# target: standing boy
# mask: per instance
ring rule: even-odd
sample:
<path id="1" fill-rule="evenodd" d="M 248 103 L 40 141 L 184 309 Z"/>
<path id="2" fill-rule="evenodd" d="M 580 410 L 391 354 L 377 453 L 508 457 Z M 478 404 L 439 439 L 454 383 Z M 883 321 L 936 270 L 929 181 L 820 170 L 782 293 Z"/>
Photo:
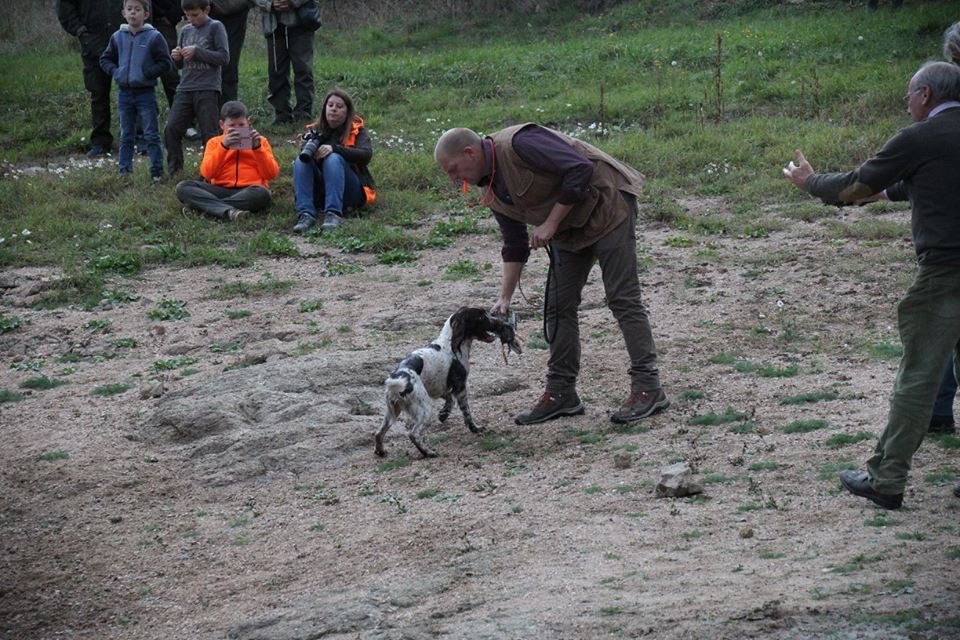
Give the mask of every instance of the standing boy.
<path id="1" fill-rule="evenodd" d="M 118 160 L 118 169 L 121 174 L 132 174 L 134 148 L 138 115 L 146 143 L 150 164 L 150 175 L 156 181 L 163 176 L 163 159 L 159 136 L 158 111 L 155 89 L 158 78 L 174 67 L 164 37 L 146 21 L 149 16 L 148 0 L 124 0 L 123 16 L 127 23 L 113 34 L 107 47 L 100 58 L 100 65 L 103 71 L 112 77 L 118 85 L 118 111 L 120 123 L 120 144 Z"/>
<path id="2" fill-rule="evenodd" d="M 183 70 L 164 133 L 164 141 L 168 157 L 168 168 L 171 175 L 178 173 L 183 169 L 182 138 L 195 118 L 205 144 L 217 134 L 217 119 L 221 81 L 221 67 L 229 61 L 228 43 L 225 29 L 219 21 L 209 18 L 210 5 L 208 0 L 182 0 L 181 5 L 188 23 L 181 32 L 178 46 L 171 51 L 172 60 Z"/>
<path id="3" fill-rule="evenodd" d="M 235 221 L 250 211 L 258 211 L 266 208 L 272 203 L 269 182 L 279 174 L 279 167 L 268 140 L 251 127 L 247 109 L 241 101 L 230 101 L 223 105 L 219 124 L 223 134 L 210 139 L 206 146 L 200 170 L 205 181 L 188 180 L 180 182 L 176 188 L 177 197 L 185 206 L 184 213 L 190 213 L 191 209 L 225 221 Z"/>

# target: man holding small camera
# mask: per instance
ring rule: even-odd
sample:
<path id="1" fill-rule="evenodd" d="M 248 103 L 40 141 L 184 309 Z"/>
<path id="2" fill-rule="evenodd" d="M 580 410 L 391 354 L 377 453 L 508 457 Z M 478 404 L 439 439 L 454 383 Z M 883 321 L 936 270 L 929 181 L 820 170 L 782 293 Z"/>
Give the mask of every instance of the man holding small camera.
<path id="1" fill-rule="evenodd" d="M 224 221 L 234 222 L 251 212 L 263 210 L 270 206 L 272 198 L 268 183 L 279 175 L 279 167 L 268 140 L 251 127 L 247 109 L 241 101 L 229 101 L 222 105 L 219 124 L 223 133 L 210 139 L 206 145 L 200 169 L 203 180 L 185 180 L 177 184 L 176 195 L 184 205 L 184 215 L 199 213 Z"/>

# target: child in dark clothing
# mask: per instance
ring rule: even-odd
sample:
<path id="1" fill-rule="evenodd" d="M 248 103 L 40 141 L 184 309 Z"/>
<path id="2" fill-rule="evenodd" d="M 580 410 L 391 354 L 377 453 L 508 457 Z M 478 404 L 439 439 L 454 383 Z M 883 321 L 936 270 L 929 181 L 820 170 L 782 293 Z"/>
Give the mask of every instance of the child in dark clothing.
<path id="1" fill-rule="evenodd" d="M 163 174 L 163 162 L 158 123 L 158 107 L 155 90 L 158 78 L 173 68 L 173 62 L 163 36 L 146 21 L 149 16 L 148 0 L 125 0 L 122 14 L 127 23 L 123 25 L 111 36 L 108 46 L 99 59 L 101 69 L 113 78 L 119 87 L 118 98 L 118 109 L 120 125 L 120 143 L 118 161 L 118 169 L 121 174 L 133 174 L 133 158 L 138 117 L 142 127 L 150 163 L 150 173 L 154 180 L 159 180 Z"/>
<path id="2" fill-rule="evenodd" d="M 210 0 L 182 0 L 181 5 L 188 23 L 181 31 L 179 45 L 171 51 L 172 60 L 183 70 L 164 133 L 169 173 L 173 175 L 180 172 L 183 167 L 182 138 L 195 118 L 205 144 L 218 133 L 219 98 L 221 89 L 221 67 L 229 61 L 228 39 L 222 23 L 209 17 Z"/>

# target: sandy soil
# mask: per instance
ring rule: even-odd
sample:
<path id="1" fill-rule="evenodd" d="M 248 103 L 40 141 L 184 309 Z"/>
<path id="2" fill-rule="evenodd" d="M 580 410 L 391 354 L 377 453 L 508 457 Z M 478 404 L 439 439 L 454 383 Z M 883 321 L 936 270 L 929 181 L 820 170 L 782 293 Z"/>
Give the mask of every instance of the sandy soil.
<path id="1" fill-rule="evenodd" d="M 0 449 L 0 638 L 558 638 L 948 638 L 960 636 L 960 502 L 949 489 L 958 468 L 957 450 L 931 439 L 918 452 L 903 510 L 889 514 L 838 490 L 836 468 L 862 465 L 882 428 L 897 361 L 872 358 L 868 347 L 895 340 L 895 303 L 912 275 L 909 240 L 838 240 L 824 220 L 797 222 L 765 238 L 701 237 L 642 220 L 639 227 L 644 293 L 653 319 L 670 410 L 621 430 L 606 418 L 627 392 L 626 358 L 616 325 L 605 307 L 597 271 L 585 290 L 582 314 L 584 416 L 519 428 L 511 419 L 540 395 L 547 354 L 536 339 L 546 256 L 533 256 L 516 306 L 526 353 L 504 364 L 499 347 L 475 345 L 471 375 L 473 413 L 491 432 L 480 438 L 466 431 L 458 414 L 429 430 L 441 458 L 422 460 L 400 430 L 391 433 L 386 461 L 373 456 L 372 433 L 381 423 L 381 383 L 396 360 L 434 337 L 446 316 L 462 304 L 489 307 L 497 291 L 499 250 L 495 234 L 463 237 L 450 249 L 423 252 L 413 266 L 379 266 L 371 255 L 344 255 L 298 239 L 301 257 L 261 261 L 254 269 L 158 269 L 119 284 L 138 298 L 93 310 L 37 311 L 27 306 L 57 274 L 40 268 L 4 273 L 4 313 L 22 318 L 22 327 L 0 336 L 0 389 L 24 394 L 22 400 L 0 404 L 3 439 Z M 679 460 L 689 461 L 706 491 L 695 499 L 657 499 L 652 492 L 659 469 Z M 225 284 L 293 281 L 291 290 L 218 300 Z M 493 266 L 478 280 L 445 280 L 445 266 L 464 258 Z M 191 316 L 177 322 L 146 317 L 162 299 L 184 300 Z M 754 365 L 797 369 L 791 377 L 765 377 L 717 358 L 720 353 Z M 690 419 L 731 409 L 745 415 L 735 422 L 699 426 Z M 69 382 L 48 390 L 24 390 L 19 385 L 42 374 Z M 809 404 L 782 404 L 784 398 L 828 390 L 838 398 Z M 793 420 L 827 420 L 826 427 L 803 434 L 782 431 Z M 829 436 L 862 432 L 872 437 L 843 447 L 827 447 Z M 321 277 L 330 264 L 360 264 L 360 272 Z M 726 214 L 713 202 L 690 202 L 697 213 Z M 105 385 L 125 383 L 131 388 L 113 395 L 95 395 Z M 846 211 L 846 223 L 877 213 Z M 905 223 L 905 211 L 881 215 Z"/>

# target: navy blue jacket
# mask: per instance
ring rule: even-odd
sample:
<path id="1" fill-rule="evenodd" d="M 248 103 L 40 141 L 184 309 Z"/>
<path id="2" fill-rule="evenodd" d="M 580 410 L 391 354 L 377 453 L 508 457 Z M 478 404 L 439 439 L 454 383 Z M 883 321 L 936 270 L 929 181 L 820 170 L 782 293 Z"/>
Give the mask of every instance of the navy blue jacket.
<path id="1" fill-rule="evenodd" d="M 100 66 L 103 71 L 112 77 L 121 89 L 142 89 L 155 87 L 159 77 L 175 67 L 164 37 L 149 24 L 145 24 L 137 33 L 130 32 L 128 25 L 124 24 L 111 36 L 108 46 L 100 57 Z"/>

